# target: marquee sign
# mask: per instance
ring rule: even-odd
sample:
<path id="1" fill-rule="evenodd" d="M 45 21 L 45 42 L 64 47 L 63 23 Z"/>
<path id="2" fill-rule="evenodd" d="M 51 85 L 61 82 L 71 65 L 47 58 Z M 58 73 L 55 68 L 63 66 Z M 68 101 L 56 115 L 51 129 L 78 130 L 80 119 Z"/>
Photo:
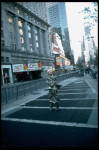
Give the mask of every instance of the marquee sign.
<path id="1" fill-rule="evenodd" d="M 22 72 L 23 70 L 23 64 L 17 64 L 13 65 L 13 72 Z"/>
<path id="2" fill-rule="evenodd" d="M 30 63 L 28 64 L 16 64 L 12 65 L 13 67 L 13 72 L 19 72 L 30 71 L 41 70 L 42 68 L 40 64 L 41 63 Z"/>

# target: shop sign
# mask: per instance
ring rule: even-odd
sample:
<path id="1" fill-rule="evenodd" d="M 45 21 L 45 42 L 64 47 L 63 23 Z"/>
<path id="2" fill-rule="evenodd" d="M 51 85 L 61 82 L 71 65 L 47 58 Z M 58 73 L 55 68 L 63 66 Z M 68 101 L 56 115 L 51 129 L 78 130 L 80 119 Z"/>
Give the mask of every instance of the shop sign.
<path id="1" fill-rule="evenodd" d="M 61 61 L 60 57 L 56 57 L 56 65 L 61 65 Z"/>
<path id="2" fill-rule="evenodd" d="M 29 71 L 38 70 L 38 63 L 29 63 L 28 66 Z"/>
<path id="3" fill-rule="evenodd" d="M 40 63 L 38 63 L 38 69 L 42 69 L 42 67 Z"/>
<path id="4" fill-rule="evenodd" d="M 65 61 L 65 65 L 70 65 L 70 61 Z"/>
<path id="5" fill-rule="evenodd" d="M 28 68 L 28 64 L 23 64 L 23 70 L 26 70 L 27 72 Z"/>
<path id="6" fill-rule="evenodd" d="M 53 47 L 53 53 L 55 54 L 59 54 L 60 50 L 59 48 L 55 47 Z"/>
<path id="7" fill-rule="evenodd" d="M 13 65 L 13 72 L 22 72 L 23 70 L 23 64 L 17 64 Z"/>

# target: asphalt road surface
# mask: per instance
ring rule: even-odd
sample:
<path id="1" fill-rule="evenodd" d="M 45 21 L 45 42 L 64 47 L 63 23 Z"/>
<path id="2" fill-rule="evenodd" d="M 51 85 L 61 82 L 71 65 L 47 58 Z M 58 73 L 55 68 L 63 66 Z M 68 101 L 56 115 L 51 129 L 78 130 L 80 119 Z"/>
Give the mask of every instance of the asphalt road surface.
<path id="1" fill-rule="evenodd" d="M 1 146 L 4 147 L 97 147 L 98 145 L 98 126 L 97 121 L 95 118 L 96 115 L 98 110 L 96 106 L 97 98 L 97 97 L 92 91 L 88 84 L 83 80 L 78 80 L 76 81 L 71 83 L 63 87 L 62 87 L 58 90 L 58 94 L 60 98 L 59 105 L 59 111 L 56 110 L 54 106 L 53 111 L 50 112 L 48 95 L 44 95 L 38 98 L 39 99 L 32 100 L 20 106 L 14 110 L 2 115 L 1 120 L 1 142 L 2 140 Z"/>

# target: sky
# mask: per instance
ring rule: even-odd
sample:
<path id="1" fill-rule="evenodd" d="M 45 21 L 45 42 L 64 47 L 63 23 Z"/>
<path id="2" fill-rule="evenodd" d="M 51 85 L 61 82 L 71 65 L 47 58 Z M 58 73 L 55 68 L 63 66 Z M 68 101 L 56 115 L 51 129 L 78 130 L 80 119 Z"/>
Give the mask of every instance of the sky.
<path id="1" fill-rule="evenodd" d="M 90 7 L 91 3 L 92 2 L 65 2 L 66 6 L 67 17 L 68 21 L 69 35 L 70 39 L 71 43 L 70 41 L 71 46 L 71 50 L 74 50 L 74 54 L 75 64 L 79 55 L 80 57 L 81 53 L 81 43 L 78 41 L 82 41 L 84 33 L 83 17 L 83 14 L 79 13 L 81 14 L 77 13 L 84 9 L 84 7 Z"/>

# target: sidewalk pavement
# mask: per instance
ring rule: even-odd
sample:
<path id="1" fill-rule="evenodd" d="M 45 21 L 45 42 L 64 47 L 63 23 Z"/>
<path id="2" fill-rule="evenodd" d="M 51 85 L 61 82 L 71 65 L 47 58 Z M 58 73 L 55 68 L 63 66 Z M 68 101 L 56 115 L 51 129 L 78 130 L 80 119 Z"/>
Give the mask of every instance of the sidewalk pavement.
<path id="1" fill-rule="evenodd" d="M 8 103 L 2 105 L 1 108 L 1 114 L 5 113 L 11 110 L 16 108 L 21 105 L 32 100 L 34 100 L 39 97 L 48 93 L 49 92 L 44 90 L 48 87 L 45 87 L 45 88 L 35 91 L 37 92 L 33 92 L 33 93 L 28 95 L 24 97 L 22 97 L 16 100 L 12 101 L 11 101 Z M 63 86 L 67 85 L 68 84 L 77 80 L 86 80 L 86 81 L 89 85 L 91 87 L 92 91 L 98 95 L 98 83 L 97 79 L 93 79 L 93 77 L 91 75 L 87 74 L 86 73 L 84 77 L 72 77 L 68 79 L 64 80 L 60 82 L 57 82 Z"/>

